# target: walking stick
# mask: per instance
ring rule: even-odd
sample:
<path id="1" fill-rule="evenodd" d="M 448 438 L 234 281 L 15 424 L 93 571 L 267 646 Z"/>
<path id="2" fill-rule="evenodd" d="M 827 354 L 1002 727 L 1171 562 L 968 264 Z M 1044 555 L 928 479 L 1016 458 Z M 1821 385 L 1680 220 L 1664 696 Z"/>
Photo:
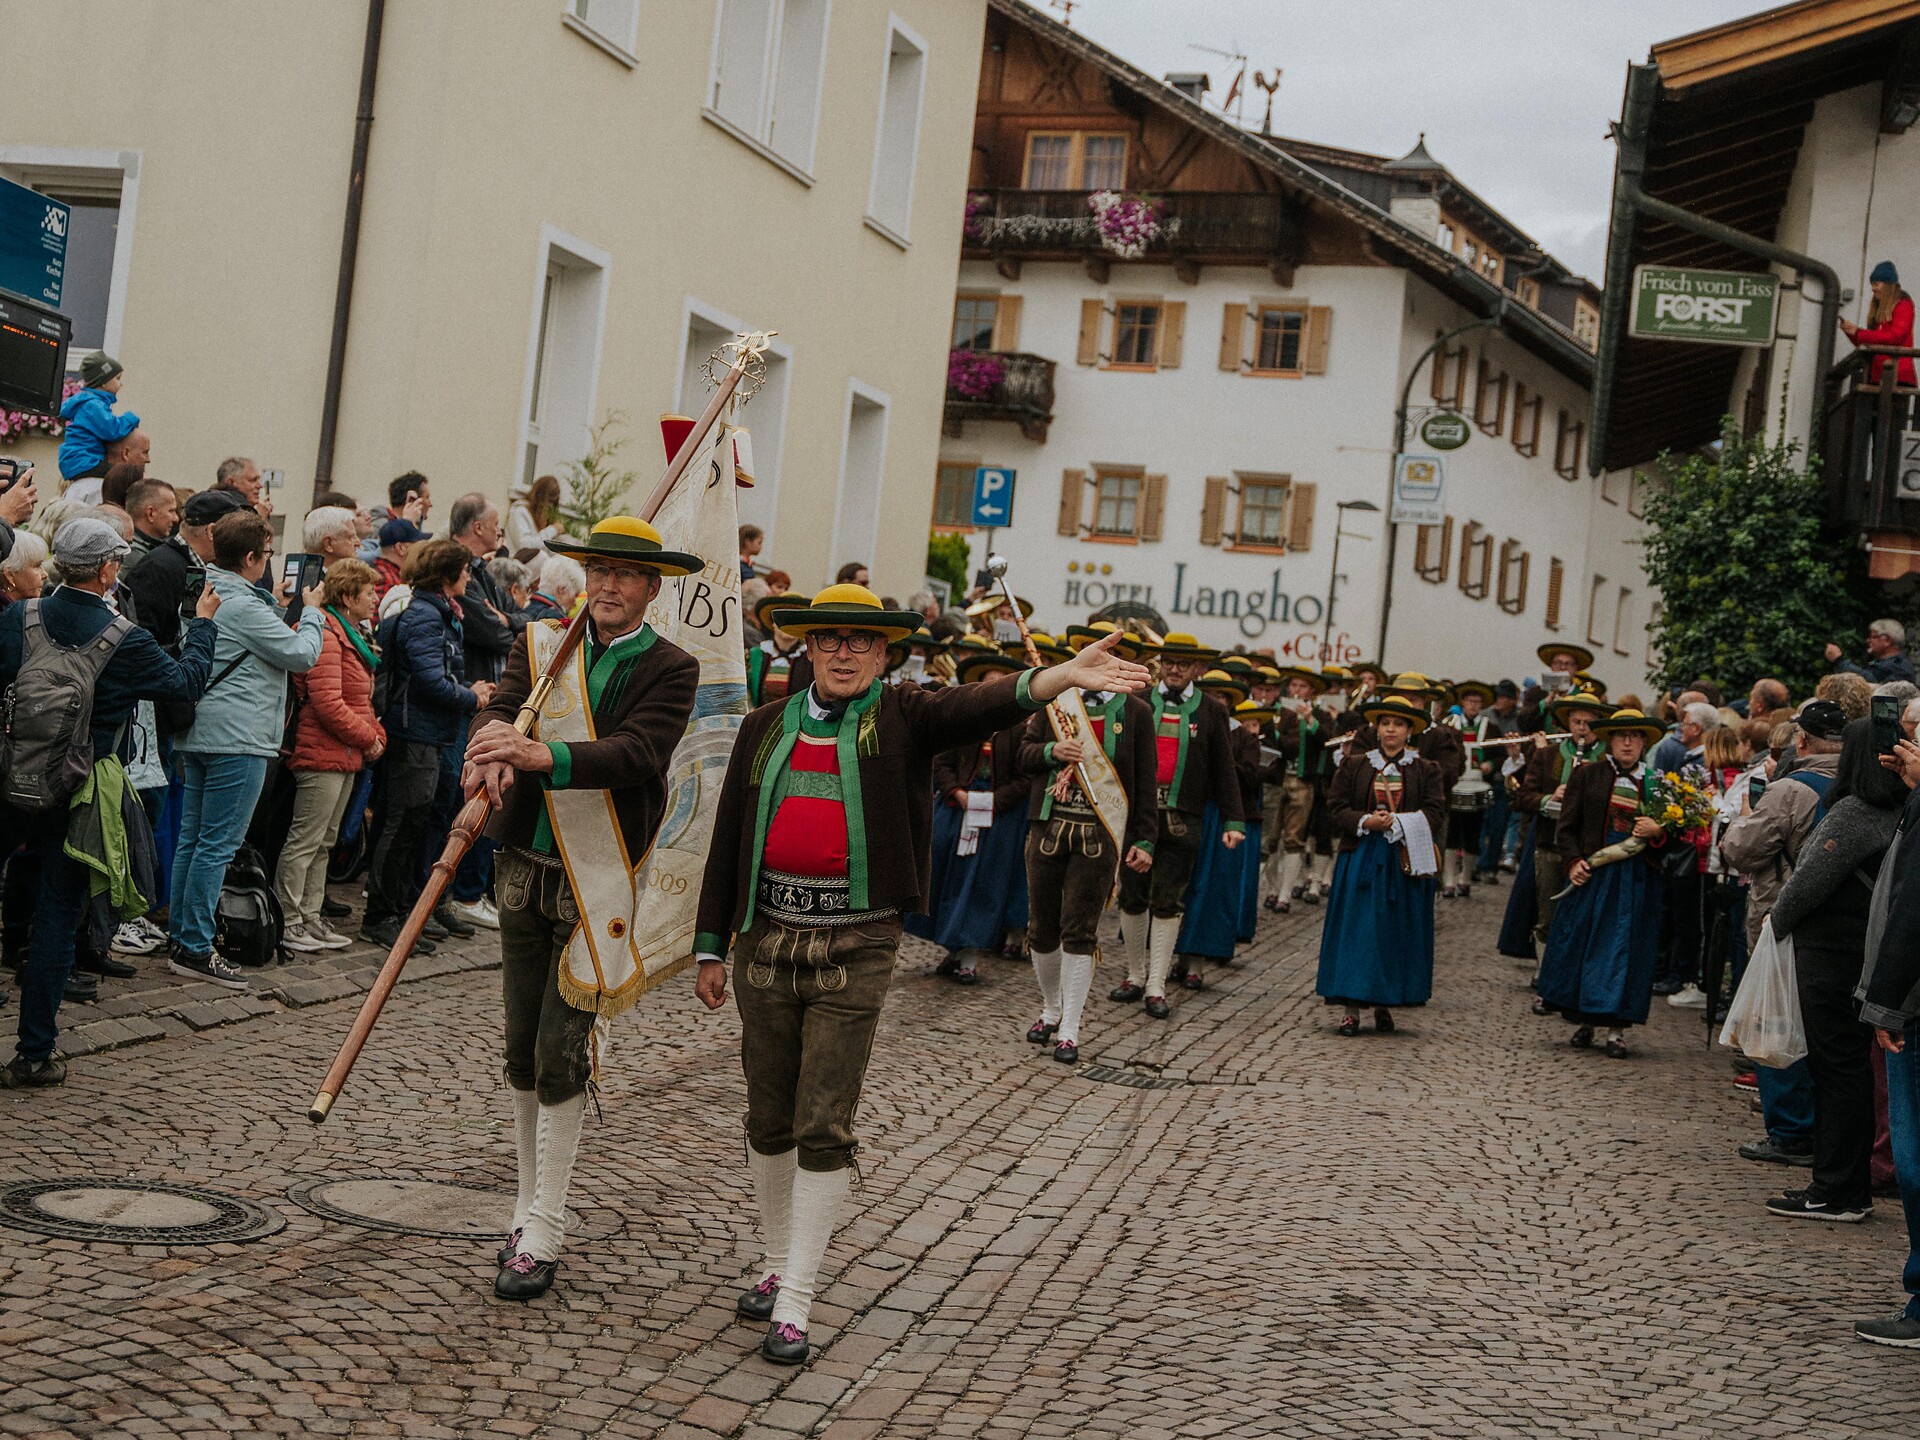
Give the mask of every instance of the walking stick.
<path id="1" fill-rule="evenodd" d="M 326 1119 L 426 925 L 460 863 L 486 824 L 492 808 L 484 788 L 465 804 L 456 817 L 443 852 L 434 863 L 423 888 L 310 1107 L 308 1117 L 316 1126 Z M 692 460 L 758 354 L 749 343 L 741 346 L 706 408 L 668 466 L 665 475 L 648 500 L 643 518 L 651 521 Z M 512 725 L 522 735 L 530 734 L 554 682 L 572 659 L 589 625 L 583 614 L 570 624 L 559 648 L 522 705 Z"/>

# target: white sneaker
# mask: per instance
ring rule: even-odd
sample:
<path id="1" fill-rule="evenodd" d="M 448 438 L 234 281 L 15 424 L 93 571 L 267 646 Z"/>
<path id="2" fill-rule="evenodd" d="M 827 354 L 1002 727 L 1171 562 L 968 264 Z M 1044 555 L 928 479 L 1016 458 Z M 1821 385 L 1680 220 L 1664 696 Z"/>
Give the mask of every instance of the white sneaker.
<path id="1" fill-rule="evenodd" d="M 298 953 L 316 953 L 331 947 L 318 937 L 312 934 L 305 923 L 287 927 L 283 932 L 282 941 L 285 948 Z"/>
<path id="2" fill-rule="evenodd" d="M 1678 1008 L 1705 1008 L 1707 1001 L 1706 993 L 1695 985 L 1690 984 L 1668 997 L 1668 1005 Z"/>
<path id="3" fill-rule="evenodd" d="M 493 903 L 484 897 L 470 904 L 454 902 L 451 907 L 456 916 L 477 927 L 498 930 L 500 926 L 497 910 Z"/>
<path id="4" fill-rule="evenodd" d="M 319 943 L 322 948 L 332 950 L 348 948 L 352 942 L 346 937 L 342 935 L 323 919 L 316 918 L 307 922 L 305 928 L 306 935 Z"/>
<path id="5" fill-rule="evenodd" d="M 155 940 L 157 946 L 163 946 L 167 944 L 169 939 L 167 931 L 146 916 L 141 916 L 129 923 Z"/>
<path id="6" fill-rule="evenodd" d="M 109 948 L 115 952 L 137 955 L 149 954 L 160 948 L 165 942 L 164 937 L 157 941 L 135 921 L 127 921 L 118 927 Z"/>

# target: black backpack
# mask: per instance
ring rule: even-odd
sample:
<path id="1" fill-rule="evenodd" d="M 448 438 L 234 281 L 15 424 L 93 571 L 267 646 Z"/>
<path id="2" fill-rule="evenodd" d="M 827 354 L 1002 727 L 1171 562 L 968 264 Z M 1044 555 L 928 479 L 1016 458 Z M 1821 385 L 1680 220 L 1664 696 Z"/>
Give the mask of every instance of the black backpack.
<path id="1" fill-rule="evenodd" d="M 243 843 L 228 867 L 215 912 L 215 949 L 236 965 L 263 967 L 280 957 L 284 918 L 261 855 L 252 845 Z"/>

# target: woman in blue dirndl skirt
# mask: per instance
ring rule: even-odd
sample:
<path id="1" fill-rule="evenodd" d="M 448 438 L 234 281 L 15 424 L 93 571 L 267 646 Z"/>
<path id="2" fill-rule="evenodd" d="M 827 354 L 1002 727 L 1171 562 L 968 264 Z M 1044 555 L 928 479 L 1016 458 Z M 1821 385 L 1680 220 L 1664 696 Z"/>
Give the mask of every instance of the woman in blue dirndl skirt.
<path id="1" fill-rule="evenodd" d="M 1646 1022 L 1660 937 L 1661 899 L 1657 854 L 1666 837 L 1658 821 L 1640 813 L 1650 770 L 1640 760 L 1648 743 L 1663 733 L 1660 726 L 1636 710 L 1622 710 L 1592 725 L 1608 746 L 1606 757 L 1579 766 L 1568 782 L 1558 829 L 1561 852 L 1572 891 L 1556 905 L 1537 986 L 1541 999 L 1576 1026 L 1569 1042 L 1576 1048 L 1590 1048 L 1597 1028 L 1606 1027 L 1605 1053 L 1614 1058 L 1626 1058 L 1625 1028 Z M 1632 836 L 1649 843 L 1644 853 L 1595 868 L 1587 862 L 1598 851 Z"/>
<path id="2" fill-rule="evenodd" d="M 1176 949 L 1182 956 L 1201 956 L 1223 964 L 1231 960 L 1237 945 L 1252 942 L 1258 917 L 1261 828 L 1261 787 L 1270 769 L 1261 751 L 1260 726 L 1272 717 L 1272 709 L 1236 697 L 1243 693 L 1218 671 L 1202 678 L 1200 685 L 1232 706 L 1237 723 L 1230 733 L 1230 751 L 1240 789 L 1246 837 L 1240 848 L 1229 851 L 1218 843 L 1224 826 L 1217 807 L 1210 803 L 1204 812 L 1199 852 L 1189 884 Z M 1191 988 L 1201 988 L 1198 975 L 1189 968 L 1184 982 Z"/>
<path id="3" fill-rule="evenodd" d="M 1437 764 L 1420 758 L 1407 743 L 1428 722 L 1424 710 L 1396 696 L 1365 705 L 1361 715 L 1374 726 L 1378 745 L 1343 762 L 1329 786 L 1329 815 L 1338 849 L 1321 944 L 1316 990 L 1326 1002 L 1345 1011 L 1338 1030 L 1344 1037 L 1358 1034 L 1360 1009 L 1373 1007 L 1376 1032 L 1393 1031 L 1392 1007 L 1426 1004 L 1432 992 L 1435 878 L 1439 867 L 1437 841 L 1446 802 L 1445 782 Z"/>

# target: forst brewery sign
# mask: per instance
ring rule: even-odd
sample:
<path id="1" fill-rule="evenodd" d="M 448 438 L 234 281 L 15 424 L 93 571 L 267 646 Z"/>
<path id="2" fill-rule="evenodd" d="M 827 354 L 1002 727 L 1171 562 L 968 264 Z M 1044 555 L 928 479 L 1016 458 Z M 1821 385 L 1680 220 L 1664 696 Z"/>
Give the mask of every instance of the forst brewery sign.
<path id="1" fill-rule="evenodd" d="M 1643 265 L 1635 269 L 1629 332 L 1640 338 L 1759 347 L 1773 344 L 1780 278 L 1772 274 L 1700 270 Z"/>

